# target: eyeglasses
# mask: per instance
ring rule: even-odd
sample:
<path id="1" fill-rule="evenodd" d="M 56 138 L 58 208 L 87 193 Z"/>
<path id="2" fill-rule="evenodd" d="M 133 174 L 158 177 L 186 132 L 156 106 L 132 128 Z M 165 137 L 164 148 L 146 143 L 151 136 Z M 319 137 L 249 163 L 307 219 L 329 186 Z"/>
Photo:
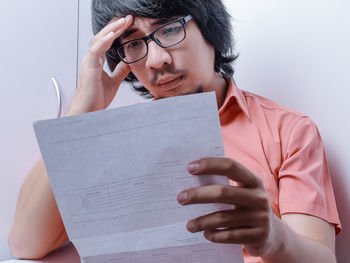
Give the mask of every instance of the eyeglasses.
<path id="1" fill-rule="evenodd" d="M 185 24 L 192 19 L 191 14 L 181 19 L 165 24 L 147 36 L 131 40 L 124 43 L 119 47 L 115 49 L 113 47 L 106 52 L 106 55 L 110 56 L 113 60 L 117 55 L 124 63 L 129 64 L 134 63 L 142 59 L 147 56 L 148 52 L 148 41 L 151 40 L 155 41 L 160 47 L 167 48 L 174 46 L 178 44 L 183 41 L 186 37 L 186 33 Z"/>

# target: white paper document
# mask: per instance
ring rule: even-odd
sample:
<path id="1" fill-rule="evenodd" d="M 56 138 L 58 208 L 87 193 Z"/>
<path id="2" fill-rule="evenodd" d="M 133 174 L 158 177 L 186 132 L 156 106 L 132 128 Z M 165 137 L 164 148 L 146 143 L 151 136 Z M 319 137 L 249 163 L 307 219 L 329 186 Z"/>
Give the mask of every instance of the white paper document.
<path id="1" fill-rule="evenodd" d="M 186 230 L 186 221 L 211 212 L 232 207 L 221 204 L 201 204 L 182 206 L 176 200 L 177 194 L 183 190 L 208 184 L 228 184 L 228 179 L 223 176 L 194 176 L 188 173 L 187 166 L 190 162 L 205 157 L 224 157 L 224 151 L 215 94 L 211 92 L 170 98 L 124 107 L 57 119 L 38 121 L 33 125 L 60 212 L 69 237 L 75 246 L 83 262 L 136 263 L 156 262 L 211 263 L 243 263 L 242 249 L 241 245 L 215 244 L 206 240 L 201 233 L 192 234 Z"/>

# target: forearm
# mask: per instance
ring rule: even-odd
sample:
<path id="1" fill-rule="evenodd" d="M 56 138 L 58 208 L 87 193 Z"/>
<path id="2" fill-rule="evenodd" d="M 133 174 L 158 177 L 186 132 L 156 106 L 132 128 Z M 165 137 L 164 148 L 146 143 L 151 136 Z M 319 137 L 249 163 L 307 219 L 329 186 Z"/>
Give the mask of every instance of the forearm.
<path id="1" fill-rule="evenodd" d="M 268 263 L 282 262 L 286 263 L 307 262 L 327 263 L 336 262 L 335 256 L 332 250 L 325 245 L 320 242 L 309 239 L 300 235 L 296 233 L 278 218 L 274 217 L 273 223 L 276 227 L 275 228 L 276 230 L 273 236 L 271 252 L 268 254 L 262 257 L 263 262 Z"/>
<path id="2" fill-rule="evenodd" d="M 35 166 L 30 173 L 23 184 L 18 198 L 15 217 L 9 236 L 9 244 L 14 256 L 20 258 L 30 258 L 32 259 L 41 258 L 62 244 L 68 239 L 55 201 L 42 158 Z"/>

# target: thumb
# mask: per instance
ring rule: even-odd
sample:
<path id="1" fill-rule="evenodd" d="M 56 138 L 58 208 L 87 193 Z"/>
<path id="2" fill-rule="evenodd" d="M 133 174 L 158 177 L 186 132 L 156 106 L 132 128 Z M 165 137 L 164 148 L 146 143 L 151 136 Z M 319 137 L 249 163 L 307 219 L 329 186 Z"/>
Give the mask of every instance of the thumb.
<path id="1" fill-rule="evenodd" d="M 111 103 L 117 92 L 121 83 L 127 76 L 130 72 L 131 71 L 130 66 L 122 62 L 120 62 L 116 67 L 113 72 L 109 75 L 104 71 L 102 73 L 102 80 L 104 88 L 104 95 L 105 107 L 106 107 Z"/>
<path id="2" fill-rule="evenodd" d="M 110 75 L 110 77 L 116 80 L 119 79 L 119 84 L 125 79 L 130 72 L 131 70 L 128 64 L 121 62 L 119 63 L 118 63 L 114 70 Z"/>
<path id="3" fill-rule="evenodd" d="M 105 89 L 110 90 L 114 90 L 115 94 L 116 93 L 120 85 L 130 72 L 131 70 L 128 64 L 126 64 L 122 62 L 120 62 L 115 68 L 113 72 L 109 75 L 104 71 L 102 75 L 102 79 Z"/>

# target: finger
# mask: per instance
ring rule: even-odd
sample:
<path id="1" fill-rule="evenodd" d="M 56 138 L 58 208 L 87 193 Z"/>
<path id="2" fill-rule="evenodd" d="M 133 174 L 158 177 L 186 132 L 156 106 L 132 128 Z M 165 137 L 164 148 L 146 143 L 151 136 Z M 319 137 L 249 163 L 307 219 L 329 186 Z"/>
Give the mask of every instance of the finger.
<path id="1" fill-rule="evenodd" d="M 268 224 L 269 220 L 268 213 L 250 211 L 246 209 L 233 209 L 229 210 L 223 210 L 214 212 L 197 218 L 189 221 L 187 224 L 187 229 L 193 233 L 202 231 L 213 230 L 217 230 L 220 228 L 228 229 L 229 228 L 251 228 Z"/>
<path id="2" fill-rule="evenodd" d="M 131 18 L 126 19 L 125 18 L 123 23 L 119 20 L 115 23 L 119 23 L 118 29 L 115 31 L 111 31 L 106 34 L 106 35 L 95 37 L 90 47 L 90 48 L 89 52 L 96 57 L 100 57 L 105 55 L 103 54 L 109 49 L 116 38 L 117 38 L 131 25 L 132 21 L 132 17 L 130 16 Z M 116 28 L 111 28 L 114 29 Z"/>
<path id="3" fill-rule="evenodd" d="M 91 44 L 89 52 L 97 56 L 102 55 L 110 48 L 113 42 L 118 36 L 118 34 L 122 32 L 122 30 L 120 30 L 116 32 L 110 32 L 104 36 L 93 41 L 92 46 Z"/>
<path id="4" fill-rule="evenodd" d="M 126 22 L 126 18 L 122 18 L 115 21 L 111 22 L 104 27 L 100 32 L 95 35 L 92 41 L 91 46 L 95 44 L 98 40 L 104 37 L 109 34 L 113 33 L 121 29 L 125 26 Z"/>
<path id="5" fill-rule="evenodd" d="M 114 70 L 110 75 L 111 78 L 117 78 L 123 80 L 125 79 L 130 72 L 131 70 L 129 65 L 121 61 L 122 62 L 118 63 Z"/>
<path id="6" fill-rule="evenodd" d="M 207 186 L 202 186 L 197 188 L 193 188 L 185 190 L 178 194 L 177 199 L 180 204 L 184 205 L 193 204 L 216 203 L 223 203 L 238 206 L 251 207 L 255 209 L 262 210 L 268 210 L 269 204 L 268 197 L 265 192 L 258 189 L 252 189 L 239 187 L 228 185 L 211 185 Z"/>
<path id="7" fill-rule="evenodd" d="M 105 88 L 105 93 L 106 97 L 105 100 L 106 104 L 106 108 L 111 102 L 115 95 L 118 90 L 121 83 L 126 77 L 130 72 L 130 67 L 126 64 L 122 62 L 120 62 L 112 73 L 113 74 L 109 75 L 104 71 L 102 73 L 102 79 L 103 85 Z M 111 98 L 109 99 L 106 98 Z"/>
<path id="8" fill-rule="evenodd" d="M 219 243 L 243 244 L 247 245 L 250 244 L 254 244 L 263 239 L 266 235 L 266 230 L 265 232 L 263 228 L 257 227 L 259 228 L 241 228 L 235 229 L 213 230 L 209 230 L 204 232 L 204 235 L 206 239 L 212 242 Z"/>
<path id="9" fill-rule="evenodd" d="M 133 16 L 129 15 L 128 16 L 117 19 L 114 19 L 109 22 L 101 31 L 96 34 L 92 43 L 108 34 L 108 33 L 112 32 L 116 32 L 124 28 L 124 29 L 128 27 L 132 24 L 133 20 Z M 116 36 L 119 37 L 119 36 L 120 35 Z"/>
<path id="10" fill-rule="evenodd" d="M 244 166 L 238 162 L 232 159 L 228 158 L 204 158 L 197 161 L 190 163 L 188 167 L 188 171 L 192 174 L 197 175 L 204 175 L 213 174 L 222 175 L 226 176 L 232 180 L 237 182 L 246 187 L 254 187 L 262 185 L 260 178 L 259 178 Z"/>

